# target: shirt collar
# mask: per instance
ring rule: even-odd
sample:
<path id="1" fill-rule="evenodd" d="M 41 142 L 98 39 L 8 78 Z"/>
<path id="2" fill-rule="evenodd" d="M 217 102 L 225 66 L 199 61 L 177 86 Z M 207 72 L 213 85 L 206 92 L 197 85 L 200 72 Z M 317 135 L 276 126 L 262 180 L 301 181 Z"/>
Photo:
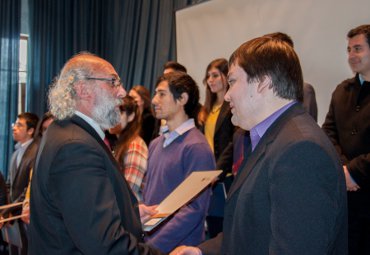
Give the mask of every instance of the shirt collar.
<path id="1" fill-rule="evenodd" d="M 165 133 L 164 135 L 165 139 L 163 144 L 163 148 L 164 148 L 171 144 L 175 139 L 183 134 L 189 130 L 195 127 L 195 123 L 193 118 L 190 118 L 184 122 L 174 130 L 170 132 Z"/>
<path id="2" fill-rule="evenodd" d="M 94 120 L 88 116 L 78 111 L 76 111 L 75 114 L 80 117 L 88 123 L 98 134 L 101 138 L 103 141 L 105 137 L 105 135 L 99 124 Z"/>
<path id="3" fill-rule="evenodd" d="M 297 103 L 296 101 L 292 101 L 278 110 L 276 111 L 264 120 L 255 126 L 250 130 L 250 134 L 252 147 L 252 151 L 255 149 L 260 140 L 266 132 L 267 130 L 278 118 L 282 114 L 293 105 Z"/>
<path id="4" fill-rule="evenodd" d="M 363 84 L 365 81 L 362 76 L 363 75 L 359 74 L 359 80 L 361 85 L 363 85 Z"/>
<path id="5" fill-rule="evenodd" d="M 30 143 L 31 145 L 31 143 L 34 139 L 32 138 L 23 143 L 18 142 L 17 144 L 16 142 L 15 148 L 16 150 L 22 148 L 22 149 L 26 148 Z"/>

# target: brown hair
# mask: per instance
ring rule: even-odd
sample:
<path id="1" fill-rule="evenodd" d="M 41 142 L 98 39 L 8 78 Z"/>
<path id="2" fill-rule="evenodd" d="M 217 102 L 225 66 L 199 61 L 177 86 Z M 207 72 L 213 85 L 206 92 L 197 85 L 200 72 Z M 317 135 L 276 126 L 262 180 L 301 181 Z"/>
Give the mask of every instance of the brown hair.
<path id="1" fill-rule="evenodd" d="M 131 89 L 138 93 L 141 98 L 142 99 L 144 103 L 143 108 L 143 110 L 147 110 L 151 112 L 152 111 L 151 104 L 151 98 L 149 90 L 145 87 L 141 85 L 136 85 Z"/>
<path id="2" fill-rule="evenodd" d="M 360 26 L 359 26 L 350 30 L 347 35 L 348 38 L 353 38 L 355 36 L 362 34 L 366 37 L 368 45 L 370 46 L 370 26 L 369 24 L 365 24 Z"/>
<path id="3" fill-rule="evenodd" d="M 208 71 L 209 73 L 210 69 L 215 68 L 224 76 L 224 79 L 227 85 L 227 90 L 229 86 L 227 82 L 228 68 L 228 62 L 226 59 L 222 58 L 218 58 L 210 62 L 207 67 L 204 79 L 203 78 L 203 83 L 206 87 L 206 94 L 204 106 L 207 113 L 208 114 L 211 110 L 213 106 L 217 99 L 217 94 L 211 92 L 211 91 L 207 83 L 209 76 Z"/>
<path id="4" fill-rule="evenodd" d="M 123 104 L 119 106 L 121 114 L 127 114 L 127 117 L 134 113 L 135 115 L 132 121 L 127 123 L 127 125 L 120 133 L 115 148 L 115 157 L 118 162 L 122 162 L 131 142 L 139 135 L 141 127 L 141 120 L 138 106 L 134 99 L 129 96 L 123 97 Z"/>
<path id="5" fill-rule="evenodd" d="M 248 82 L 258 80 L 262 81 L 266 75 L 270 77 L 272 82 L 270 86 L 273 90 L 275 94 L 281 98 L 292 100 L 300 100 L 303 96 L 303 77 L 299 59 L 293 48 L 287 43 L 276 38 L 266 37 L 259 37 L 246 42 L 239 47 L 230 57 L 229 64 L 238 64 L 246 73 Z"/>

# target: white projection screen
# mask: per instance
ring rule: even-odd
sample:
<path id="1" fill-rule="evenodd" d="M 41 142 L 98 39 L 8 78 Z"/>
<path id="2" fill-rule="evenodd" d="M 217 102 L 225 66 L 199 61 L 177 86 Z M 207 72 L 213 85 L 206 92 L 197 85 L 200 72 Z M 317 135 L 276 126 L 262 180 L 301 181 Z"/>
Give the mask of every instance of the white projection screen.
<path id="1" fill-rule="evenodd" d="M 289 34 L 295 43 L 295 48 L 300 58 L 305 81 L 312 84 L 315 88 L 319 114 L 318 121 L 321 126 L 327 112 L 332 92 L 338 83 L 353 75 L 347 63 L 347 56 L 346 51 L 347 43 L 346 34 L 350 29 L 362 24 L 370 24 L 370 0 L 364 0 L 226 0 L 213 0 L 176 12 L 177 46 L 177 60 L 186 66 L 190 75 L 197 81 L 201 89 L 201 99 L 204 100 L 204 87 L 202 83 L 206 67 L 211 60 L 221 57 L 228 59 L 230 55 L 239 45 L 248 40 L 264 34 L 280 31 Z"/>

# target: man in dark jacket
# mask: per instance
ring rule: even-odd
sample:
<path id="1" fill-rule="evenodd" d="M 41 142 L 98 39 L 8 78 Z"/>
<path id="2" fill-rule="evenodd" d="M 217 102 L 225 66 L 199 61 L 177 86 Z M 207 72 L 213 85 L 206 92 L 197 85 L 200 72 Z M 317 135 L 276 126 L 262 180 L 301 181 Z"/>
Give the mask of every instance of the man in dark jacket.
<path id="1" fill-rule="evenodd" d="M 122 103 L 121 99 L 126 93 L 115 70 L 111 64 L 100 58 L 88 53 L 82 53 L 73 57 L 67 62 L 62 70 L 59 78 L 49 93 L 50 111 L 56 119 L 48 128 L 42 138 L 32 178 L 30 206 L 31 215 L 30 224 L 30 255 L 49 254 L 74 255 L 81 254 L 162 254 L 150 246 L 141 243 L 143 236 L 139 214 L 139 207 L 135 197 L 124 178 L 120 173 L 119 168 L 110 151 L 104 142 L 104 130 L 114 126 L 120 121 L 120 114 L 118 106 Z M 142 216 L 156 212 L 148 208 L 140 207 Z"/>
<path id="2" fill-rule="evenodd" d="M 346 80 L 337 86 L 333 93 L 329 109 L 324 123 L 323 128 L 335 146 L 341 159 L 346 179 L 348 200 L 348 208 L 349 248 L 349 255 L 355 255 L 370 254 L 370 157 L 370 46 L 370 25 L 363 25 L 349 31 L 348 36 L 348 45 L 347 49 L 348 55 L 348 62 L 352 70 L 355 74 L 355 77 Z"/>

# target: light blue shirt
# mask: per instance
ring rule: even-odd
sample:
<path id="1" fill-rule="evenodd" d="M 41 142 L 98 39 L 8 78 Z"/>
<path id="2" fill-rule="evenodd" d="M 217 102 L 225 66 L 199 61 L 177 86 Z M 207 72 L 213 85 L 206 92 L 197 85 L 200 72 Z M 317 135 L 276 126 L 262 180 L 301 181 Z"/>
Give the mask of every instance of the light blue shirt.
<path id="1" fill-rule="evenodd" d="M 361 86 L 362 86 L 365 81 L 361 75 L 359 73 L 359 79 Z"/>
<path id="2" fill-rule="evenodd" d="M 17 168 L 18 168 L 22 158 L 23 158 L 23 156 L 26 150 L 31 143 L 32 143 L 33 139 L 34 138 L 30 139 L 24 143 L 22 144 L 17 143 L 15 146 L 17 153 L 16 164 Z"/>
<path id="3" fill-rule="evenodd" d="M 171 132 L 166 132 L 168 133 L 163 134 L 165 138 L 163 145 L 163 148 L 167 147 L 169 145 L 177 138 L 189 130 L 195 127 L 195 123 L 193 118 L 191 118 L 189 119 L 181 124 L 181 125 Z"/>

